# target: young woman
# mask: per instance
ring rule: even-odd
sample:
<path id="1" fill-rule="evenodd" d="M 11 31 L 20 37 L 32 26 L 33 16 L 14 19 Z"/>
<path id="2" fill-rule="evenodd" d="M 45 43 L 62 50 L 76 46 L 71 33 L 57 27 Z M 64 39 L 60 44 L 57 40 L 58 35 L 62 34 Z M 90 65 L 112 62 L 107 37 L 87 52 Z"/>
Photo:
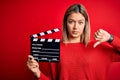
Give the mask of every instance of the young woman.
<path id="1" fill-rule="evenodd" d="M 75 5 L 71 5 L 67 10 L 64 16 L 63 25 L 63 39 L 60 45 L 60 62 L 58 63 L 40 63 L 38 64 L 30 54 L 28 57 L 27 66 L 34 74 L 39 80 L 107 80 L 107 76 L 109 67 L 111 63 L 116 61 L 120 61 L 120 39 L 117 37 L 110 34 L 106 31 L 102 29 L 99 29 L 95 34 L 95 38 L 97 42 L 90 42 L 90 23 L 88 14 L 85 8 L 80 4 L 73 4 Z M 107 42 L 109 43 L 109 45 L 103 44 L 100 43 Z"/>

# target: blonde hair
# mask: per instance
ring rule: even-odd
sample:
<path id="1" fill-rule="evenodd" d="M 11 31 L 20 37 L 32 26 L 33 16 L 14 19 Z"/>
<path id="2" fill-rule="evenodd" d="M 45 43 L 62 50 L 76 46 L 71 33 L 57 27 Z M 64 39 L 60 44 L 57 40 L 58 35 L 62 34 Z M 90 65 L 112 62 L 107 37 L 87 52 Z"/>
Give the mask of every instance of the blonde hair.
<path id="1" fill-rule="evenodd" d="M 85 18 L 85 26 L 83 32 L 80 39 L 81 44 L 82 42 L 86 47 L 90 40 L 90 22 L 89 17 L 87 11 L 83 5 L 79 4 L 74 4 L 70 6 L 65 13 L 63 21 L 63 31 L 62 38 L 64 42 L 67 42 L 68 40 L 68 35 L 67 24 L 67 20 L 68 16 L 74 12 L 77 13 L 78 12 L 82 14 Z"/>

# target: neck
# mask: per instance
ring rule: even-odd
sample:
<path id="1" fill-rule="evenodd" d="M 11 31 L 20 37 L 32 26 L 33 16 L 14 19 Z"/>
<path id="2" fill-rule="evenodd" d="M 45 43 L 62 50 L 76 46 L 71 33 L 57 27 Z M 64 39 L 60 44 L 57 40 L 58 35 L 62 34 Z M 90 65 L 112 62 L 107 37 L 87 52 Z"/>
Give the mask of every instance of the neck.
<path id="1" fill-rule="evenodd" d="M 80 37 L 78 38 L 68 38 L 68 43 L 76 43 L 80 42 Z"/>

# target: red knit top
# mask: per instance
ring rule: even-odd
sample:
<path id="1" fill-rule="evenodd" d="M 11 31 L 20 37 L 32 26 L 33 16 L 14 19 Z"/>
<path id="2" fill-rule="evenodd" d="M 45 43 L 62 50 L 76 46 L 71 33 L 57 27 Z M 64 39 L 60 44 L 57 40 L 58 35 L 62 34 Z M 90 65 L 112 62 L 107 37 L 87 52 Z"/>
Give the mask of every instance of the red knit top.
<path id="1" fill-rule="evenodd" d="M 95 48 L 93 48 L 93 46 L 94 42 L 91 42 L 86 48 L 83 44 L 79 43 L 70 43 L 64 44 L 66 43 L 61 43 L 60 50 L 60 62 L 58 63 L 49 63 L 43 62 L 39 64 L 40 66 L 40 70 L 41 72 L 39 80 L 107 80 L 108 71 L 111 63 L 113 62 L 120 61 L 120 39 L 116 37 L 114 37 L 114 41 L 110 44 L 113 46 L 109 46 L 111 45 L 104 43 L 106 44 L 101 44 Z"/>

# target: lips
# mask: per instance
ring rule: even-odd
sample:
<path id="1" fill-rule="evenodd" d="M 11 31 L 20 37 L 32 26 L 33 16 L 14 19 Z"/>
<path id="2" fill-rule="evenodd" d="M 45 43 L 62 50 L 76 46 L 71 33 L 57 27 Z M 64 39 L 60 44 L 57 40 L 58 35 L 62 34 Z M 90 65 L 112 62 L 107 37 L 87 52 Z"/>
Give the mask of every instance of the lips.
<path id="1" fill-rule="evenodd" d="M 76 34 L 80 32 L 78 31 L 72 31 L 72 33 Z"/>

